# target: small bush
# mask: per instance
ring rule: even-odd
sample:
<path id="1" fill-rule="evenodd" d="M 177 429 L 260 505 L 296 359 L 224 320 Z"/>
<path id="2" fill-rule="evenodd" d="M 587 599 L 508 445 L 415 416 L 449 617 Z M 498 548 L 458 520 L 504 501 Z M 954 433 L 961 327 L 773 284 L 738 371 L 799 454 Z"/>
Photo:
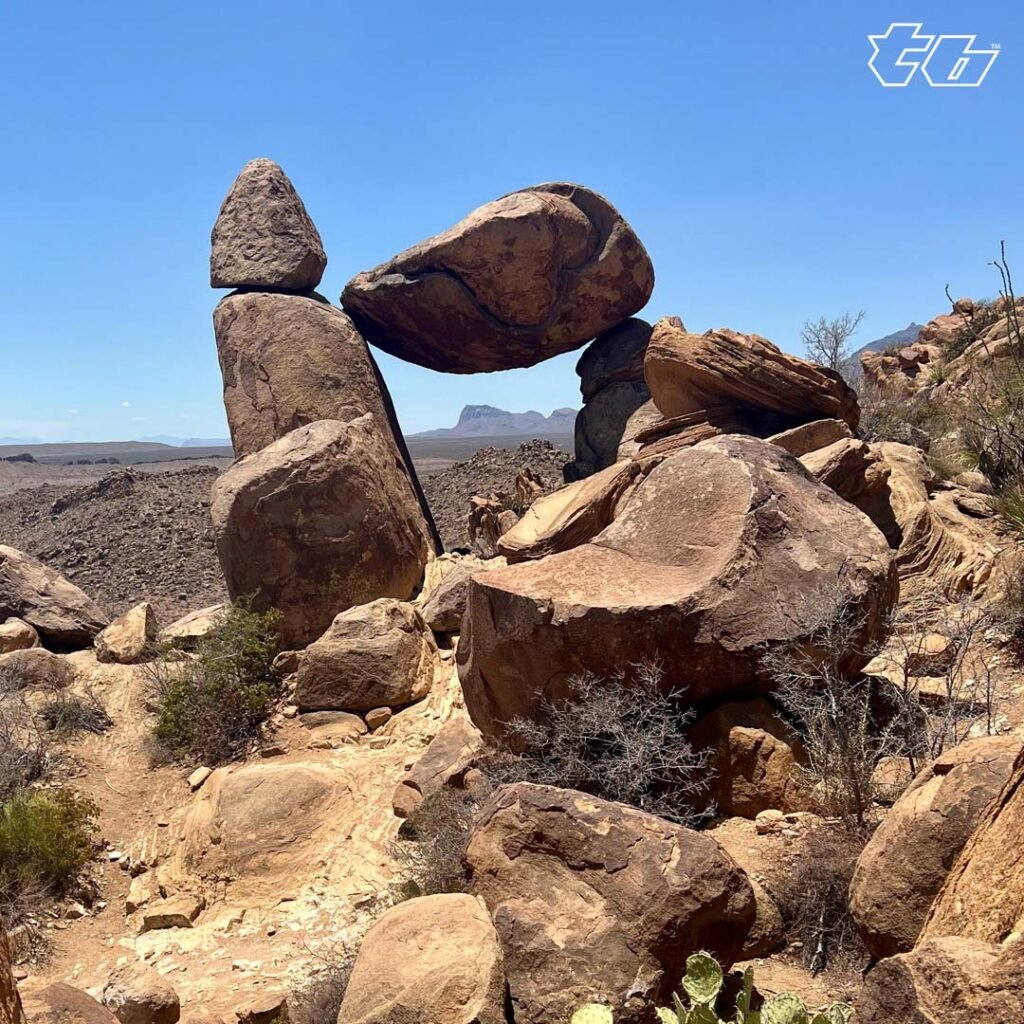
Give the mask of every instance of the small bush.
<path id="1" fill-rule="evenodd" d="M 1008 635 L 1010 649 L 1018 661 L 1024 661 L 1024 564 L 1019 564 L 1009 576 L 1004 593 L 995 608 L 994 614 L 999 624 Z"/>
<path id="2" fill-rule="evenodd" d="M 89 692 L 81 696 L 62 689 L 55 692 L 53 697 L 44 704 L 40 712 L 41 717 L 49 730 L 58 736 L 65 737 L 85 732 L 101 734 L 113 724 L 103 706 L 93 693 Z"/>
<path id="3" fill-rule="evenodd" d="M 356 956 L 345 946 L 332 946 L 316 955 L 319 965 L 304 982 L 293 989 L 288 997 L 288 1017 L 290 1024 L 337 1024 L 340 1008 L 348 986 Z"/>
<path id="4" fill-rule="evenodd" d="M 1024 533 L 1024 480 L 1017 476 L 1011 483 L 1007 484 L 996 500 L 996 507 L 999 514 L 1005 523 L 1014 530 L 1020 533 Z"/>
<path id="5" fill-rule="evenodd" d="M 191 657 L 165 651 L 150 668 L 158 717 L 154 732 L 155 740 L 175 758 L 188 758 L 215 765 L 237 756 L 248 742 L 256 738 L 279 693 L 280 685 L 270 668 L 278 646 L 276 627 L 279 616 L 277 612 L 258 614 L 243 604 L 234 606 L 222 624 L 201 642 Z"/>
<path id="6" fill-rule="evenodd" d="M 92 856 L 92 840 L 98 808 L 89 800 L 70 790 L 59 789 L 51 791 L 40 790 L 15 792 L 0 808 L 0 914 L 8 925 L 15 923 L 11 919 L 27 898 L 64 895 L 75 888 Z"/>
<path id="7" fill-rule="evenodd" d="M 990 328 L 1000 320 L 1002 315 L 999 311 L 994 301 L 977 302 L 972 316 L 963 318 L 963 324 L 954 334 L 944 351 L 945 360 L 951 361 L 961 355 Z"/>
<path id="8" fill-rule="evenodd" d="M 568 697 L 559 700 L 541 699 L 538 720 L 517 719 L 509 724 L 509 749 L 487 766 L 495 781 L 524 781 L 579 790 L 597 797 L 628 804 L 673 821 L 692 826 L 701 820 L 711 777 L 707 752 L 694 751 L 686 732 L 695 714 L 685 703 L 683 690 L 663 691 L 661 666 L 652 662 L 633 666 L 608 680 L 589 673 L 570 680 Z"/>
<path id="9" fill-rule="evenodd" d="M 47 744 L 21 691 L 6 688 L 0 680 L 0 802 L 5 801 L 18 791 L 43 775 L 47 761 Z"/>

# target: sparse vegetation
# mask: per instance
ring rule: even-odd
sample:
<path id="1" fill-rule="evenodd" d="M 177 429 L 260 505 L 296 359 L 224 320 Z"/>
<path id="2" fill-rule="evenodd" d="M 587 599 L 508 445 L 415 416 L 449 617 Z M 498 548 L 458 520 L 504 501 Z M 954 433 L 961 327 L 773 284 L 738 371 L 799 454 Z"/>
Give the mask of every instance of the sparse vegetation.
<path id="1" fill-rule="evenodd" d="M 70 692 L 66 689 L 57 689 L 40 710 L 40 716 L 49 730 L 59 737 L 66 737 L 85 732 L 101 734 L 111 726 L 112 722 L 102 704 L 92 691 L 87 691 L 81 695 Z"/>
<path id="2" fill-rule="evenodd" d="M 685 703 L 685 690 L 665 691 L 660 664 L 650 662 L 634 665 L 608 679 L 588 674 L 570 680 L 568 697 L 559 700 L 541 699 L 538 720 L 516 719 L 509 726 L 509 749 L 489 767 L 496 781 L 525 781 L 580 790 L 591 795 L 628 804 L 673 821 L 693 826 L 704 817 L 701 811 L 710 783 L 707 752 L 695 752 L 686 734 L 695 714 Z"/>
<path id="3" fill-rule="evenodd" d="M 348 986 L 355 960 L 355 954 L 344 944 L 331 944 L 316 953 L 317 965 L 306 980 L 291 991 L 288 1000 L 288 1019 L 291 1024 L 337 1024 L 340 1008 Z"/>
<path id="4" fill-rule="evenodd" d="M 238 755 L 249 741 L 257 738 L 279 692 L 279 683 L 270 670 L 277 647 L 277 612 L 255 613 L 242 603 L 234 605 L 222 624 L 199 644 L 195 654 L 185 655 L 164 650 L 148 670 L 159 717 L 154 730 L 155 741 L 176 758 L 189 758 L 208 764 L 222 763 Z"/>
<path id="5" fill-rule="evenodd" d="M 848 377 L 852 366 L 852 356 L 848 339 L 856 332 L 864 317 L 864 310 L 853 314 L 846 312 L 842 316 L 832 319 L 821 317 L 816 321 L 806 321 L 801 332 L 801 339 L 811 360 Z"/>
<path id="6" fill-rule="evenodd" d="M 21 691 L 12 688 L 0 678 L 0 801 L 6 801 L 19 791 L 42 776 L 47 763 L 47 744 Z"/>

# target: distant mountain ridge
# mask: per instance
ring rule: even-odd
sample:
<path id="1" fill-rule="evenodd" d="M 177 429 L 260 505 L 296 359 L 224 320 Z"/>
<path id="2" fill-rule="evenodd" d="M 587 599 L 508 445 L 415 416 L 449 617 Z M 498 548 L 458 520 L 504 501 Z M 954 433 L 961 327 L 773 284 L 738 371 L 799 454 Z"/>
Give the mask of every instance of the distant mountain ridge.
<path id="1" fill-rule="evenodd" d="M 901 348 L 915 341 L 923 326 L 912 321 L 907 327 L 881 338 L 867 343 L 853 353 L 853 359 L 858 359 L 861 353 L 867 351 L 879 352 L 891 347 Z"/>
<path id="2" fill-rule="evenodd" d="M 538 436 L 572 434 L 578 410 L 566 407 L 555 409 L 548 417 L 534 410 L 521 413 L 514 413 L 488 405 L 467 405 L 463 409 L 455 426 L 450 428 L 440 428 L 409 435 L 413 437 L 454 437 Z"/>
<path id="3" fill-rule="evenodd" d="M 166 435 L 157 435 L 139 438 L 143 442 L 168 445 L 174 447 L 231 447 L 231 440 L 224 438 L 213 438 L 209 439 L 199 438 L 183 438 Z"/>

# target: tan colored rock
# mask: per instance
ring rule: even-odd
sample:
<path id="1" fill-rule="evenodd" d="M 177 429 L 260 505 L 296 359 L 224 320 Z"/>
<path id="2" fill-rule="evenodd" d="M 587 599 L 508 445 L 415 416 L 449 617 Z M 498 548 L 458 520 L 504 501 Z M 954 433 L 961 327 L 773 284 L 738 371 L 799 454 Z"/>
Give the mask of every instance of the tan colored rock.
<path id="1" fill-rule="evenodd" d="M 850 910 L 868 950 L 876 960 L 911 950 L 916 942 L 933 901 L 946 880 L 949 869 L 1010 776 L 1014 762 L 1024 748 L 1021 739 L 997 736 L 968 741 L 950 750 L 920 772 L 882 822 L 858 859 L 850 890 Z"/>
<path id="2" fill-rule="evenodd" d="M 567 693 L 569 678 L 590 671 L 606 678 L 616 667 L 660 657 L 667 687 L 686 681 L 688 699 L 695 701 L 772 690 L 761 663 L 766 649 L 778 644 L 803 643 L 833 620 L 845 598 L 859 602 L 865 613 L 863 637 L 843 661 L 852 673 L 863 667 L 865 644 L 881 636 L 898 588 L 886 540 L 860 512 L 808 476 L 789 454 L 765 441 L 728 435 L 667 456 L 620 503 L 614 522 L 593 540 L 568 551 L 475 576 L 471 582 L 464 632 L 456 655 L 470 716 L 486 736 L 501 734 L 505 722 L 535 713 L 541 692 L 556 698 Z"/>
<path id="3" fill-rule="evenodd" d="M 38 634 L 32 626 L 22 620 L 12 617 L 0 625 L 0 655 L 10 653 L 14 651 L 40 647 L 40 642 Z"/>
<path id="4" fill-rule="evenodd" d="M 769 956 L 786 945 L 786 932 L 781 912 L 775 901 L 755 879 L 749 879 L 755 895 L 756 907 L 755 921 L 749 932 L 745 943 L 739 955 L 739 959 L 746 960 Z"/>
<path id="5" fill-rule="evenodd" d="M 800 737 L 764 699 L 757 699 L 725 704 L 701 717 L 692 728 L 691 738 L 696 748 L 710 751 L 709 770 L 712 776 L 709 794 L 719 815 L 754 819 L 762 810 L 775 809 L 785 812 L 804 810 L 808 805 L 808 795 L 801 784 L 800 766 L 807 759 Z"/>
<path id="6" fill-rule="evenodd" d="M 168 897 L 151 901 L 141 910 L 140 932 L 177 928 L 190 928 L 201 912 L 202 904 L 195 896 L 185 893 L 179 893 Z"/>
<path id="7" fill-rule="evenodd" d="M 180 1000 L 174 989 L 157 971 L 142 961 L 135 961 L 114 970 L 103 989 L 102 1002 L 111 1011 L 121 1024 L 176 1024 L 180 1017 Z"/>
<path id="8" fill-rule="evenodd" d="M 1024 845 L 1020 842 L 1024 831 L 1024 753 L 1018 757 L 1009 780 L 985 812 L 980 822 L 952 868 L 932 906 L 921 936 L 926 939 L 955 935 L 996 943 L 1018 940 L 1024 932 Z"/>
<path id="9" fill-rule="evenodd" d="M 513 527 L 518 521 L 519 517 L 513 510 L 505 507 L 505 502 L 494 495 L 485 496 L 475 495 L 470 498 L 470 510 L 467 523 L 467 531 L 471 547 L 483 558 L 490 559 L 498 555 L 497 543 L 499 538 Z"/>
<path id="10" fill-rule="evenodd" d="M 42 648 L 29 648 L 0 655 L 0 679 L 18 689 L 50 690 L 67 688 L 75 681 L 76 675 L 74 668 L 65 656 L 55 654 Z"/>
<path id="11" fill-rule="evenodd" d="M 738 956 L 756 916 L 754 894 L 745 875 L 713 839 L 630 807 L 551 787 L 521 784 L 501 787 L 483 809 L 466 853 L 474 893 L 486 901 L 502 944 L 513 1011 L 519 1024 L 564 1024 L 579 1005 L 596 999 L 611 1004 L 618 1021 L 643 1020 L 650 1002 L 663 1003 L 679 983 L 687 956 L 703 948 L 712 952 L 727 969 Z"/>
<path id="12" fill-rule="evenodd" d="M 13 972 L 13 962 L 10 941 L 1 923 L 0 926 L 0 1024 L 25 1024 L 25 1019 L 18 991 Z"/>
<path id="13" fill-rule="evenodd" d="M 651 324 L 639 318 L 632 317 L 599 335 L 583 352 L 576 364 L 576 373 L 581 378 L 580 388 L 584 403 L 589 403 L 599 391 L 614 383 L 644 381 L 644 358 L 653 328 Z"/>
<path id="14" fill-rule="evenodd" d="M 578 347 L 642 308 L 652 292 L 654 277 L 649 257 L 631 228 L 607 200 L 584 187 L 566 182 L 529 187 L 482 206 L 449 230 L 412 247 L 381 266 L 356 276 L 345 288 L 341 301 L 369 341 L 391 354 L 436 370 L 467 373 L 524 367 Z"/>
<path id="15" fill-rule="evenodd" d="M 292 701 L 301 711 L 324 710 L 363 712 L 382 707 L 400 707 L 425 697 L 433 684 L 439 659 L 433 636 L 419 612 L 413 605 L 392 599 L 380 599 L 365 605 L 357 606 L 339 614 L 325 633 L 300 655 Z"/>
<path id="16" fill-rule="evenodd" d="M 149 649 L 156 640 L 158 629 L 151 605 L 144 601 L 117 618 L 98 635 L 94 641 L 98 661 L 108 663 L 133 664 L 143 659 Z"/>
<path id="17" fill-rule="evenodd" d="M 0 619 L 19 618 L 34 627 L 44 644 L 59 650 L 78 649 L 88 646 L 96 634 L 108 624 L 109 620 L 102 610 L 78 588 L 56 572 L 35 559 L 9 546 L 0 545 Z"/>
<path id="18" fill-rule="evenodd" d="M 370 414 L 349 422 L 321 421 L 296 429 L 260 452 L 235 462 L 214 484 L 210 501 L 218 554 L 232 598 L 253 594 L 253 609 L 277 608 L 281 612 L 280 629 L 283 647 L 303 647 L 322 634 L 341 610 L 385 597 L 407 600 L 418 586 L 431 553 L 429 534 L 411 480 Z"/>
<path id="19" fill-rule="evenodd" d="M 464 893 L 449 893 L 416 898 L 391 907 L 367 932 L 351 975 L 337 1024 L 506 1024 L 503 956 L 491 921 L 483 903 Z"/>
<path id="20" fill-rule="evenodd" d="M 229 606 L 225 604 L 219 604 L 188 613 L 159 632 L 158 637 L 159 642 L 180 650 L 192 650 L 204 639 L 221 626 L 229 613 Z"/>
<path id="21" fill-rule="evenodd" d="M 592 539 L 611 523 L 617 506 L 623 495 L 645 473 L 637 463 L 623 462 L 609 467 L 594 475 L 570 484 L 537 500 L 529 507 L 515 526 L 499 538 L 497 545 L 499 552 L 511 563 L 536 559 L 573 548 Z"/>
<path id="22" fill-rule="evenodd" d="M 29 1024 L 118 1024 L 111 1012 L 85 992 L 64 983 L 54 983 L 38 988 L 26 989 L 23 993 L 24 1014 Z"/>
<path id="23" fill-rule="evenodd" d="M 848 424 L 839 419 L 819 419 L 775 434 L 768 438 L 770 442 L 779 446 L 798 458 L 851 437 L 852 433 Z"/>
<path id="24" fill-rule="evenodd" d="M 236 1011 L 236 1018 L 237 1024 L 281 1024 L 289 1020 L 287 994 L 280 992 L 270 992 L 261 994 L 249 1000 Z"/>
<path id="25" fill-rule="evenodd" d="M 327 262 L 319 235 L 292 183 L 277 164 L 264 158 L 249 161 L 235 180 L 223 203 L 211 237 L 210 283 L 212 288 L 271 287 L 299 291 L 315 288 L 320 281 Z"/>
<path id="26" fill-rule="evenodd" d="M 445 555 L 433 562 L 432 567 L 447 563 L 443 576 L 428 590 L 425 585 L 426 596 L 421 606 L 421 611 L 425 621 L 436 634 L 459 633 L 465 608 L 470 578 L 478 572 L 506 565 L 505 558 L 485 560 L 475 556 Z"/>
<path id="27" fill-rule="evenodd" d="M 1004 948 L 965 938 L 942 938 L 924 942 L 911 952 L 883 960 L 867 974 L 856 1004 L 855 1019 L 858 1024 L 976 1024 L 980 1022 L 1004 1022 L 1024 1020 L 1024 949 L 1020 940 Z"/>
<path id="28" fill-rule="evenodd" d="M 426 750 L 396 788 L 392 807 L 398 817 L 407 817 L 429 796 L 446 786 L 462 788 L 466 773 L 475 767 L 484 749 L 483 740 L 478 730 L 466 718 L 454 718 L 445 723 L 431 741 Z"/>
<path id="29" fill-rule="evenodd" d="M 860 417 L 856 394 L 837 373 L 785 353 L 764 338 L 723 329 L 696 336 L 665 319 L 655 325 L 645 359 L 645 376 L 653 401 L 667 418 L 725 405 L 761 424 L 778 423 L 772 433 L 822 417 L 840 419 L 855 428 Z"/>

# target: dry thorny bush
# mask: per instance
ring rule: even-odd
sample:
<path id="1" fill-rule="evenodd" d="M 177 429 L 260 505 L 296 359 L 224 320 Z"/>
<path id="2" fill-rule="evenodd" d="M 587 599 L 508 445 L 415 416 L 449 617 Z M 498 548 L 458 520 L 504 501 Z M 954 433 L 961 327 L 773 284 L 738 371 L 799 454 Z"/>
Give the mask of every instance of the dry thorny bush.
<path id="1" fill-rule="evenodd" d="M 344 943 L 330 943 L 312 952 L 315 966 L 305 980 L 291 991 L 288 998 L 288 1019 L 291 1024 L 337 1024 L 340 1009 L 351 975 L 355 960 L 355 953 Z"/>

